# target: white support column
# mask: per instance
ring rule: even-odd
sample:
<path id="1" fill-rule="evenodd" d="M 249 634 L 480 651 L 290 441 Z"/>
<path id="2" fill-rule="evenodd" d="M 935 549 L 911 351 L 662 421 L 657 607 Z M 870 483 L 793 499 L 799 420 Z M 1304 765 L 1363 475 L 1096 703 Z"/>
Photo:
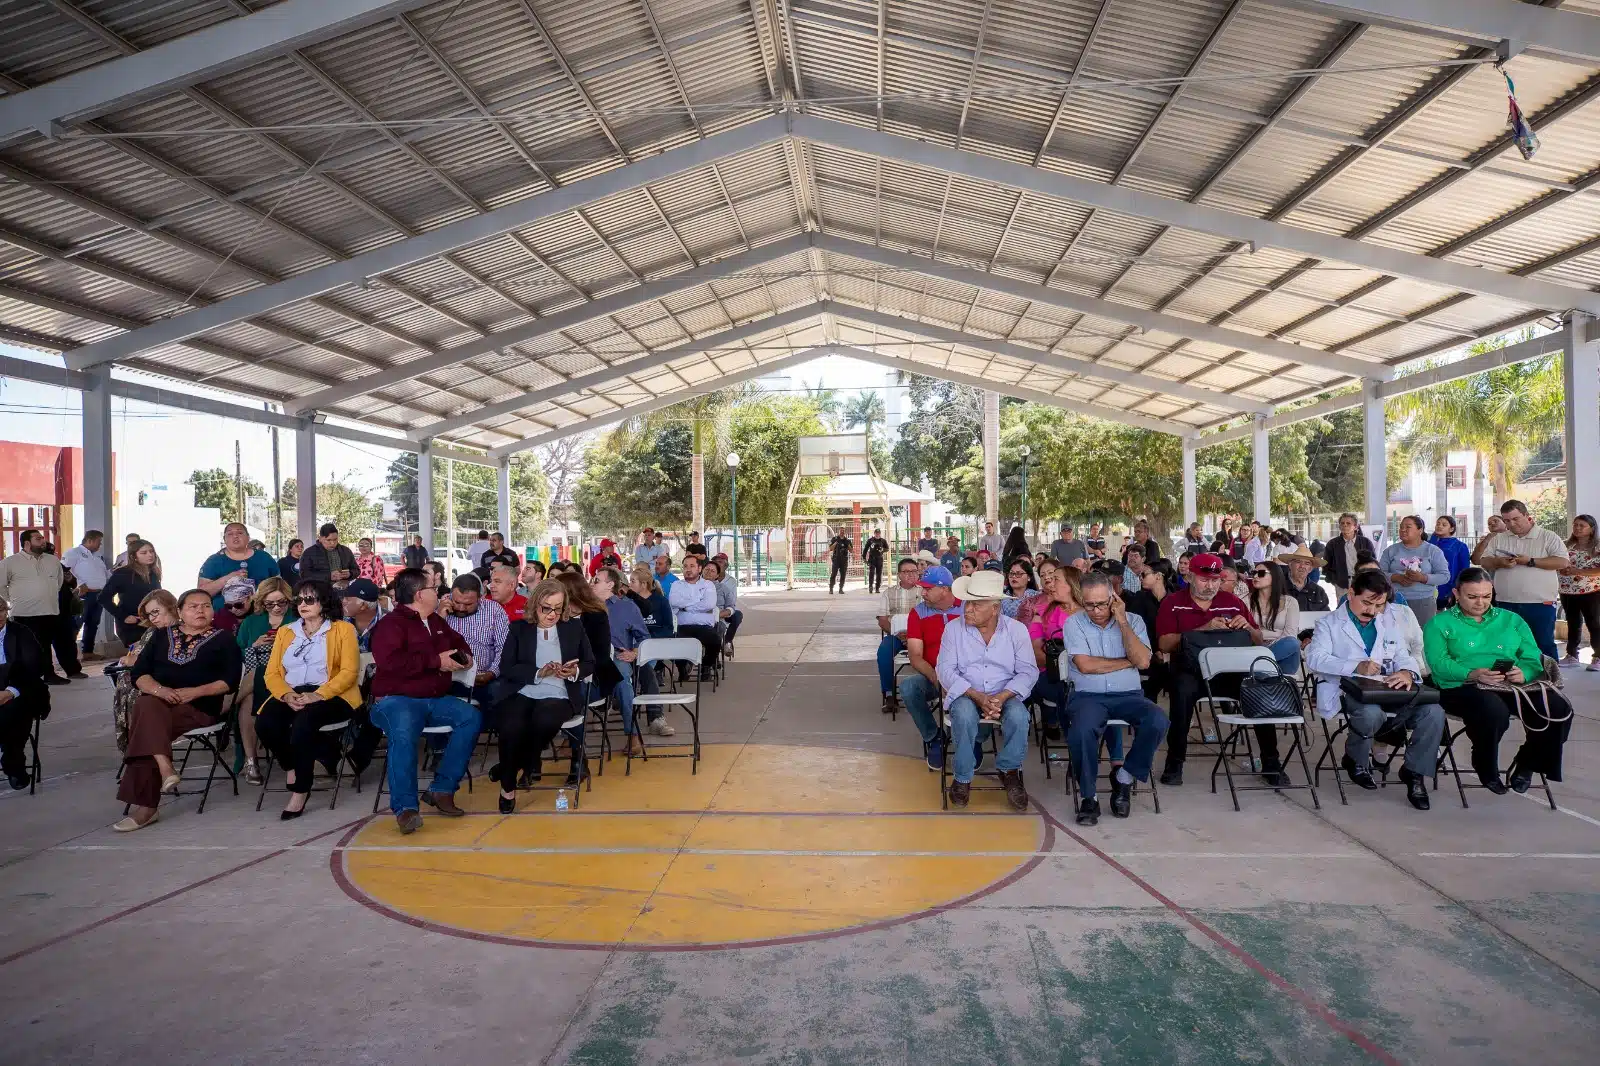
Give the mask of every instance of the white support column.
<path id="1" fill-rule="evenodd" d="M 1197 521 L 1196 442 L 1191 438 L 1185 438 L 1182 443 L 1182 489 L 1183 521 L 1185 529 Z"/>
<path id="2" fill-rule="evenodd" d="M 510 457 L 500 458 L 497 473 L 498 523 L 499 531 L 507 543 L 513 543 L 510 477 Z"/>
<path id="3" fill-rule="evenodd" d="M 99 370 L 86 375 L 92 385 L 81 392 L 82 424 L 82 474 L 84 493 L 84 528 L 75 531 L 75 539 L 80 541 L 85 530 L 99 529 L 104 535 L 100 553 L 109 564 L 116 554 L 122 531 L 114 529 L 114 483 L 110 378 L 108 370 Z M 65 553 L 66 545 L 59 549 Z"/>
<path id="4" fill-rule="evenodd" d="M 982 439 L 984 471 L 985 518 L 999 527 L 998 509 L 999 505 L 998 457 L 999 447 L 999 393 L 986 390 L 983 394 L 983 416 Z"/>
<path id="5" fill-rule="evenodd" d="M 1252 519 L 1270 523 L 1271 511 L 1269 432 L 1266 416 L 1255 416 L 1252 429 L 1253 451 L 1253 466 Z"/>
<path id="6" fill-rule="evenodd" d="M 307 418 L 296 430 L 296 443 L 297 535 L 309 546 L 316 537 L 318 525 L 316 510 L 316 436 L 314 423 Z"/>
<path id="7" fill-rule="evenodd" d="M 1365 518 L 1368 524 L 1384 525 L 1387 521 L 1387 484 L 1386 429 L 1384 401 L 1378 391 L 1379 382 L 1367 378 L 1362 385 L 1363 406 L 1364 488 Z"/>
<path id="8" fill-rule="evenodd" d="M 431 559 L 434 546 L 433 509 L 433 489 L 431 455 L 432 439 L 419 442 L 416 453 L 417 471 L 416 479 L 418 506 L 418 532 Z"/>
<path id="9" fill-rule="evenodd" d="M 1578 514 L 1594 514 L 1600 511 L 1600 336 L 1589 339 L 1595 319 L 1588 314 L 1574 311 L 1568 314 L 1565 326 L 1564 380 L 1566 401 L 1565 448 L 1568 469 L 1567 486 L 1569 530 L 1571 521 Z"/>

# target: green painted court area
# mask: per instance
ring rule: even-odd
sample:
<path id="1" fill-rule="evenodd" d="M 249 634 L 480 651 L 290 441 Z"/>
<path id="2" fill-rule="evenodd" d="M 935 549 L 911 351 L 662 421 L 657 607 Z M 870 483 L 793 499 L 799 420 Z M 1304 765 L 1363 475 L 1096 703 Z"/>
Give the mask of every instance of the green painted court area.
<path id="1" fill-rule="evenodd" d="M 554 814 L 547 794 L 503 823 L 478 785 L 460 822 L 432 818 L 406 842 L 409 863 L 449 859 L 450 877 L 389 881 L 382 909 L 342 886 L 335 870 L 360 870 L 368 890 L 388 864 L 386 815 L 370 823 L 371 781 L 329 811 L 322 793 L 290 828 L 222 789 L 200 815 L 189 798 L 164 809 L 161 824 L 128 838 L 112 835 L 115 754 L 103 679 L 68 686 L 45 727 L 43 790 L 0 797 L 6 838 L 0 875 L 0 1015 L 6 1062 L 243 1061 L 404 1064 L 496 1060 L 594 1066 L 679 1063 L 1143 1064 L 1590 1063 L 1600 1019 L 1600 685 L 1580 675 L 1568 680 L 1579 710 L 1556 811 L 1522 797 L 1470 793 L 1470 810 L 1442 788 L 1428 814 L 1412 812 L 1395 786 L 1340 802 L 1326 775 L 1318 813 L 1304 794 L 1251 793 L 1237 814 L 1193 759 L 1185 786 L 1163 790 L 1161 815 L 1139 793 L 1130 819 L 1073 826 L 1059 768 L 1046 781 L 1031 753 L 1025 773 L 1035 810 L 1013 816 L 994 793 L 976 793 L 969 812 L 940 814 L 937 774 L 900 772 L 918 753 L 910 722 L 880 713 L 872 667 L 874 599 L 855 586 L 846 594 L 753 592 L 727 684 L 707 698 L 703 730 L 711 755 L 693 780 L 684 760 L 608 767 L 576 813 Z M 568 922 L 561 939 L 580 941 L 623 906 L 624 927 L 645 930 L 676 907 L 721 916 L 685 938 L 772 927 L 772 910 L 828 930 L 755 945 L 604 941 L 573 948 L 473 935 L 496 899 Z M 854 923 L 834 905 L 867 889 L 878 906 Z M 644 862 L 665 871 L 619 905 L 608 893 L 639 878 Z M 996 864 L 979 892 L 967 880 L 980 860 Z"/>

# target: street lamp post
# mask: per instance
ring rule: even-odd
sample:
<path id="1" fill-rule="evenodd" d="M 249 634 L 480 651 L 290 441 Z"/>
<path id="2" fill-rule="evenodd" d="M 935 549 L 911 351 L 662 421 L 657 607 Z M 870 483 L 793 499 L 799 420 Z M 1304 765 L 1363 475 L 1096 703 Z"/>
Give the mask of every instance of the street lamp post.
<path id="1" fill-rule="evenodd" d="M 1021 522 L 1025 536 L 1027 532 L 1026 522 L 1027 504 L 1028 472 L 1031 449 L 1027 444 L 1022 444 L 1018 451 L 1022 460 L 1021 483 Z"/>
<path id="2" fill-rule="evenodd" d="M 739 585 L 739 534 L 737 516 L 736 477 L 741 457 L 735 452 L 729 452 L 726 458 L 730 476 L 730 497 L 731 517 L 733 529 L 733 567 L 735 586 Z"/>

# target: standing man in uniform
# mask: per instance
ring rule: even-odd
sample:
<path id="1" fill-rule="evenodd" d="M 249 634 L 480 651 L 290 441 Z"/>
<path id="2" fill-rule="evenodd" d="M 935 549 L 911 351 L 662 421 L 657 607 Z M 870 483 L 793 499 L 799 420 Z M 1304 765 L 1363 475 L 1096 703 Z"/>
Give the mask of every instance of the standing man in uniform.
<path id="1" fill-rule="evenodd" d="M 871 536 L 864 544 L 863 551 L 866 564 L 868 591 L 875 594 L 881 592 L 883 579 L 884 560 L 889 550 L 889 544 L 882 536 L 880 530 L 874 529 Z"/>
<path id="2" fill-rule="evenodd" d="M 829 541 L 830 562 L 829 595 L 833 594 L 835 579 L 837 579 L 839 595 L 845 592 L 845 581 L 848 569 L 850 554 L 853 544 L 849 538 L 840 531 Z"/>

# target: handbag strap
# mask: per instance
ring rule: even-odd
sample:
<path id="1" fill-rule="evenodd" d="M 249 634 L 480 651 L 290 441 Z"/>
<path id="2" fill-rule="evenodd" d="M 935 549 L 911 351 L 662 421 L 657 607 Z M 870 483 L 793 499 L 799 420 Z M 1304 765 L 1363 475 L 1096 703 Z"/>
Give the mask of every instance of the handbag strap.
<path id="1" fill-rule="evenodd" d="M 1500 683 L 1480 685 L 1483 690 L 1512 693 L 1514 705 L 1526 731 L 1530 733 L 1541 732 L 1571 719 L 1573 712 L 1570 702 L 1566 714 L 1559 719 L 1550 715 L 1549 694 L 1556 687 L 1542 678 L 1522 684 Z M 1543 721 L 1540 725 L 1535 720 L 1535 710 Z M 1535 702 L 1532 692 L 1539 693 L 1539 700 Z"/>

